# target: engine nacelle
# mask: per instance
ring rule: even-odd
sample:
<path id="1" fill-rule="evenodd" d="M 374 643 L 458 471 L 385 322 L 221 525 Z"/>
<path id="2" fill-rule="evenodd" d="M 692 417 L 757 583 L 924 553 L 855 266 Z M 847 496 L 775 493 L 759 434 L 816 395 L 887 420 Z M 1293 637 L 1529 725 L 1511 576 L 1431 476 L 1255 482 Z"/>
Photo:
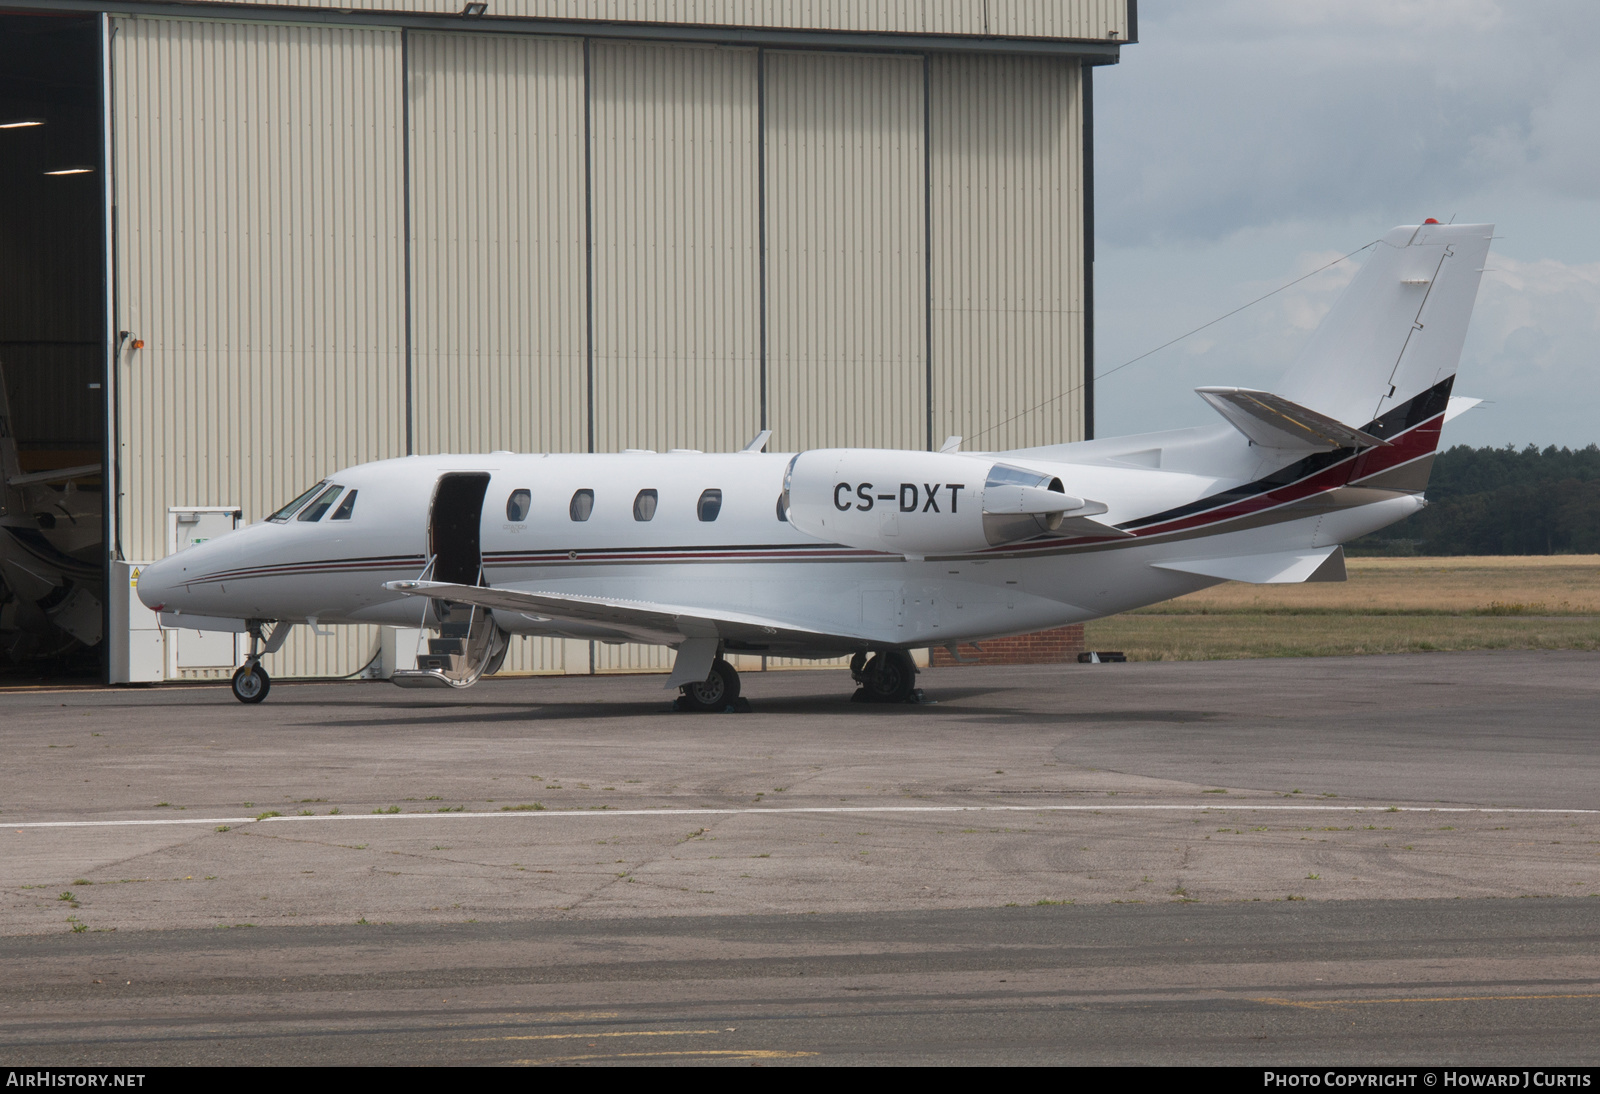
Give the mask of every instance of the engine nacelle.
<path id="1" fill-rule="evenodd" d="M 785 475 L 784 501 L 791 523 L 810 535 L 850 546 L 920 558 L 936 555 L 966 553 L 1034 537 L 1060 528 L 1065 513 L 1086 507 L 1084 500 L 1066 495 L 1059 478 L 987 458 L 961 454 L 879 449 L 826 449 L 803 452 L 792 460 Z"/>

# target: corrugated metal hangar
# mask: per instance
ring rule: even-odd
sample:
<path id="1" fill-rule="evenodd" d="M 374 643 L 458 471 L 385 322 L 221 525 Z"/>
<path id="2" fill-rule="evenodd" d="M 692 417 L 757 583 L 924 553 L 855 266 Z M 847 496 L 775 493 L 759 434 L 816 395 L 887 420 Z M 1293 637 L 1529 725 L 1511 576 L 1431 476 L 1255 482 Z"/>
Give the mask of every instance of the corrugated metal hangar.
<path id="1" fill-rule="evenodd" d="M 169 3 L 27 0 L 0 16 L 0 369 L 0 445 L 5 454 L 0 543 L 0 659 L 97 673 L 128 657 L 128 583 L 136 566 L 237 520 L 257 520 L 335 468 L 413 452 L 735 449 L 768 427 L 776 450 L 832 445 L 933 448 L 948 434 L 980 435 L 985 449 L 1079 439 L 1092 433 L 1092 71 L 1137 37 L 1133 0 L 497 0 L 375 0 Z M 382 644 L 377 629 L 301 630 L 266 664 L 276 677 L 359 673 Z M 505 671 L 586 671 L 665 666 L 661 651 L 520 639 Z M 232 651 L 180 645 L 165 636 L 164 677 L 216 675 L 232 665 Z"/>

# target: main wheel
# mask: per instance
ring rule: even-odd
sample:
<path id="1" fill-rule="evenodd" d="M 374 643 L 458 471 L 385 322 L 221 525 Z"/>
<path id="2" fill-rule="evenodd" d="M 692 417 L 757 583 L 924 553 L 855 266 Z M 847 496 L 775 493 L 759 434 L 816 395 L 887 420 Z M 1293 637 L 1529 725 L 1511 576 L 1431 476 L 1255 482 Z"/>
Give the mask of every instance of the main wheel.
<path id="1" fill-rule="evenodd" d="M 880 652 L 865 666 L 862 683 L 871 701 L 886 703 L 902 703 L 910 698 L 915 687 L 916 667 L 912 656 L 906 651 L 893 650 Z"/>
<path id="2" fill-rule="evenodd" d="M 258 664 L 247 664 L 236 670 L 232 678 L 232 690 L 236 699 L 244 703 L 260 703 L 265 699 L 270 688 L 270 678 L 265 670 Z"/>
<path id="3" fill-rule="evenodd" d="M 691 710 L 699 712 L 720 712 L 740 696 L 740 679 L 736 670 L 725 660 L 714 660 L 709 676 L 703 682 L 683 685 L 680 689 L 686 706 Z"/>

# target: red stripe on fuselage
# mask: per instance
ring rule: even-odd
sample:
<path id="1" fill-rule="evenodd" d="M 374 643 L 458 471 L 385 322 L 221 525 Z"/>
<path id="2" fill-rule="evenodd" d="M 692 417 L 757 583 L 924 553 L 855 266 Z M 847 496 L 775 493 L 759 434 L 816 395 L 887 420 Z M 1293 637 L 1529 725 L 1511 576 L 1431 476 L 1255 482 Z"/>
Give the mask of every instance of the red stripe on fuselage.
<path id="1" fill-rule="evenodd" d="M 1224 523 L 1292 503 L 1360 481 L 1437 451 L 1443 420 L 1442 413 L 1394 437 L 1389 445 L 1370 448 L 1297 481 L 1208 510 L 1135 530 L 1134 537 L 1074 537 L 1051 541 L 1025 541 L 979 552 L 986 558 L 1044 552 L 1056 553 L 1105 544 L 1134 544 L 1150 538 Z M 750 545 L 737 548 L 613 548 L 570 551 L 554 550 L 513 554 L 484 553 L 485 567 L 638 562 L 886 561 L 898 559 L 898 555 L 832 545 L 810 547 L 791 545 Z M 211 574 L 189 583 L 196 584 L 279 576 L 405 570 L 424 561 L 419 555 L 385 560 L 365 559 L 291 563 Z"/>

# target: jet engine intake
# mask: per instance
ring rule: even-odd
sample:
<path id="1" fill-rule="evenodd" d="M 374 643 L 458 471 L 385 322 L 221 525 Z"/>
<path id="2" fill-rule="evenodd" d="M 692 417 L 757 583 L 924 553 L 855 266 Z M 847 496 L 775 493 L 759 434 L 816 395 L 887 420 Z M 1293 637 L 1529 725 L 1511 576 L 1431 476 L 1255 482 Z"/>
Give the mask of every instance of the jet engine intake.
<path id="1" fill-rule="evenodd" d="M 973 552 L 1054 532 L 1073 511 L 1105 512 L 1104 507 L 1067 494 L 1059 477 L 967 454 L 875 449 L 828 449 L 803 452 L 792 460 L 785 475 L 783 503 L 794 527 L 818 538 L 855 547 L 918 558 Z"/>

